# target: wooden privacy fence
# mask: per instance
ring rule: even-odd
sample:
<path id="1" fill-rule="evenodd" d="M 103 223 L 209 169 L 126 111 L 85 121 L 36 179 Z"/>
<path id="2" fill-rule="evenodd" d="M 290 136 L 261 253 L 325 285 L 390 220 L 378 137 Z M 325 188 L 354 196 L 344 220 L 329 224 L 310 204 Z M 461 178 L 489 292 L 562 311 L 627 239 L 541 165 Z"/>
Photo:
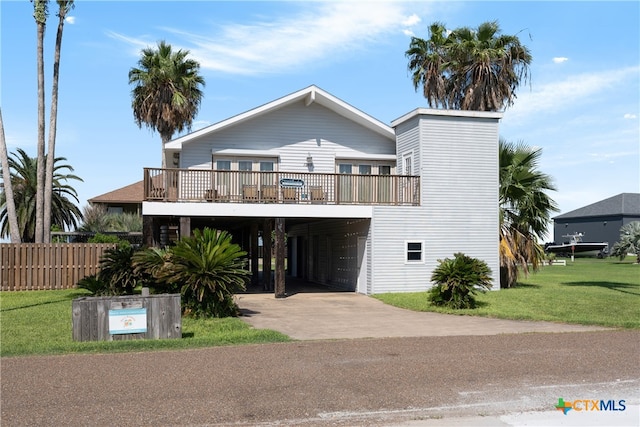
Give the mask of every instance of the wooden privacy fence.
<path id="1" fill-rule="evenodd" d="M 53 290 L 74 288 L 79 280 L 89 275 L 96 274 L 99 270 L 100 259 L 107 249 L 115 247 L 113 244 L 64 243 L 44 244 L 21 243 L 23 244 L 0 244 L 0 290 L 5 291 L 38 290 Z"/>

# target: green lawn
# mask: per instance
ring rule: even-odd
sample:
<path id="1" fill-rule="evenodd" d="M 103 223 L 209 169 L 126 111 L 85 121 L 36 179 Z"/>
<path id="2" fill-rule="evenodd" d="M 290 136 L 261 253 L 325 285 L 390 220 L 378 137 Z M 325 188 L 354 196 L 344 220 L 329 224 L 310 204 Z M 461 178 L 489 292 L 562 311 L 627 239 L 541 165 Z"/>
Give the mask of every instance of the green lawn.
<path id="1" fill-rule="evenodd" d="M 640 265 L 633 264 L 633 259 L 629 258 L 623 262 L 613 259 L 578 259 L 573 263 L 568 261 L 567 266 L 547 266 L 523 280 L 517 288 L 479 294 L 479 309 L 454 311 L 429 306 L 425 292 L 384 294 L 375 297 L 387 303 L 412 310 L 485 316 L 510 319 L 542 320 L 626 328 L 640 328 Z M 198 320 L 183 317 L 183 338 L 172 340 L 147 340 L 104 342 L 76 342 L 72 341 L 71 303 L 74 298 L 87 295 L 83 290 L 54 291 L 0 292 L 0 356 L 10 356 L 44 354 L 115 352 L 180 349 L 235 344 L 289 341 L 288 337 L 274 331 L 253 329 L 240 319 L 234 318 Z"/>
<path id="2" fill-rule="evenodd" d="M 489 292 L 478 295 L 479 307 L 475 309 L 454 311 L 431 306 L 427 300 L 427 292 L 382 294 L 374 296 L 386 303 L 411 310 L 484 316 L 509 319 L 539 320 L 625 328 L 640 328 L 640 265 L 633 263 L 634 258 L 629 257 L 624 262 L 612 258 L 603 260 L 586 258 L 577 258 L 574 263 L 567 259 L 567 266 L 547 266 L 523 279 L 517 288 Z"/>
<path id="3" fill-rule="evenodd" d="M 183 339 L 121 341 L 105 342 L 74 342 L 72 338 L 71 303 L 74 298 L 88 295 L 84 290 L 65 290 L 63 291 L 44 291 L 0 292 L 0 356 L 10 356 L 44 354 L 115 352 L 194 348 L 233 344 L 274 342 L 289 341 L 288 337 L 275 331 L 254 329 L 238 318 L 210 319 L 202 319 L 182 318 Z"/>

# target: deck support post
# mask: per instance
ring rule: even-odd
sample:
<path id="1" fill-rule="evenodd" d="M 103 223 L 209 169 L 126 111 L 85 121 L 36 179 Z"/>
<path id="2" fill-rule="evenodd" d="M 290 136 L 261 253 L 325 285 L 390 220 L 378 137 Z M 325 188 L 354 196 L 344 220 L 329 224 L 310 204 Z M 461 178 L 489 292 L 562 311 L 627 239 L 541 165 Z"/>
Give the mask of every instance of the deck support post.
<path id="1" fill-rule="evenodd" d="M 264 220 L 262 237 L 263 243 L 263 287 L 265 291 L 273 291 L 273 284 L 271 278 L 271 274 L 272 270 L 271 266 L 272 256 L 271 258 L 272 240 L 271 235 L 273 230 L 272 219 L 268 218 Z"/>
<path id="2" fill-rule="evenodd" d="M 186 238 L 191 236 L 191 217 L 180 217 L 179 220 L 179 238 L 181 239 Z"/>
<path id="3" fill-rule="evenodd" d="M 144 214 L 143 219 L 143 244 L 149 247 L 153 247 L 155 243 L 154 234 L 155 233 L 154 226 L 154 222 L 153 217 Z"/>
<path id="4" fill-rule="evenodd" d="M 282 298 L 286 297 L 285 284 L 285 218 L 276 218 L 275 223 L 275 298 Z"/>
<path id="5" fill-rule="evenodd" d="M 258 262 L 259 264 L 258 241 L 258 225 L 257 221 L 252 221 L 250 228 L 250 254 L 251 262 L 252 284 L 254 285 L 258 284 L 259 278 L 259 269 Z"/>

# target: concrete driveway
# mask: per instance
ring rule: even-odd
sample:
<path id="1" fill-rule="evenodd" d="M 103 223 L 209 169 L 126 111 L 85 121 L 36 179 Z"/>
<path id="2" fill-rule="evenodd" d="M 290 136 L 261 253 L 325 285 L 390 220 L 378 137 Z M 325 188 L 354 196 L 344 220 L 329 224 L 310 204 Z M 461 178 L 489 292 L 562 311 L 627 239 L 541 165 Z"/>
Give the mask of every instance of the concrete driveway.
<path id="1" fill-rule="evenodd" d="M 238 303 L 243 313 L 242 319 L 254 327 L 275 330 L 299 340 L 404 337 L 487 335 L 546 332 L 574 332 L 602 330 L 606 328 L 548 322 L 518 321 L 495 319 L 471 316 L 462 316 L 412 311 L 389 306 L 373 298 L 361 294 L 341 292 L 327 292 L 325 293 L 297 293 L 284 299 L 277 299 L 271 293 L 244 294 L 238 295 Z"/>

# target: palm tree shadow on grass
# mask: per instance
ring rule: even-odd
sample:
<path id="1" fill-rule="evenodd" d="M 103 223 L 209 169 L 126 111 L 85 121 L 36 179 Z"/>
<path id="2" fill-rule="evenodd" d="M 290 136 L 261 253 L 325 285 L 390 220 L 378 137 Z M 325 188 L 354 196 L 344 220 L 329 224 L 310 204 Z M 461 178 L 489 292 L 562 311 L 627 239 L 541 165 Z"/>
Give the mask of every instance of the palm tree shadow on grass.
<path id="1" fill-rule="evenodd" d="M 4 308 L 0 309 L 0 312 L 6 312 L 35 307 L 58 303 L 67 301 L 75 299 L 84 296 L 88 295 L 80 295 L 74 294 L 72 295 L 66 295 L 58 299 L 54 300 L 44 301 L 37 303 L 29 304 L 8 308 Z"/>
<path id="2" fill-rule="evenodd" d="M 584 286 L 588 287 L 595 286 L 604 288 L 628 294 L 640 297 L 640 288 L 639 286 L 626 283 L 614 282 L 610 282 L 580 281 L 578 282 L 566 282 L 561 284 L 564 286 Z"/>
<path id="3" fill-rule="evenodd" d="M 524 283 L 518 282 L 515 286 L 511 288 L 505 288 L 500 290 L 502 291 L 512 289 L 525 289 L 530 288 L 537 289 L 542 287 L 542 286 L 538 284 Z"/>

